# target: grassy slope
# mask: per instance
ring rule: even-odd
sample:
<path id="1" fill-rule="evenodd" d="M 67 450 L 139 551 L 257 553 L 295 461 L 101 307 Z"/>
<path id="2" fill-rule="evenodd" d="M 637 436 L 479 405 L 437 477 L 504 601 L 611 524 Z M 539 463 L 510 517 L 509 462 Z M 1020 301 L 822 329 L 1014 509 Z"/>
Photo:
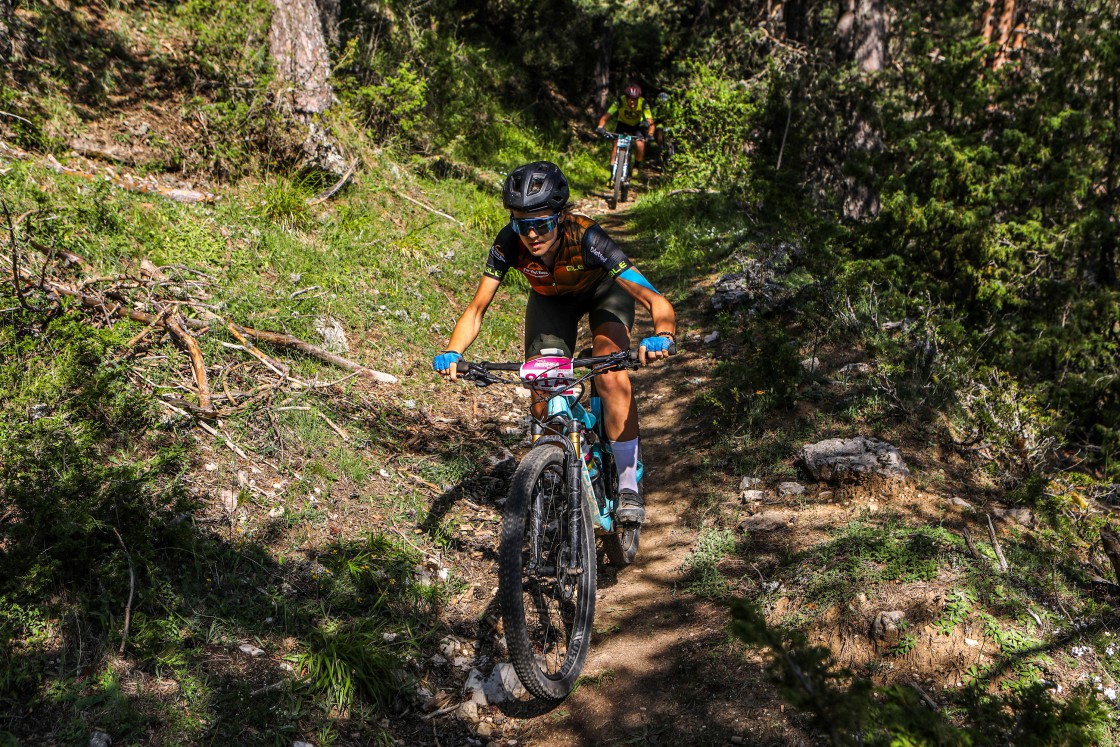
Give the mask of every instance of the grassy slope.
<path id="1" fill-rule="evenodd" d="M 242 461 L 222 443 L 154 405 L 151 394 L 190 380 L 186 357 L 166 339 L 122 365 L 122 346 L 143 327 L 125 322 L 109 328 L 95 315 L 25 313 L 6 284 L 0 294 L 0 347 L 14 352 L 0 363 L 0 463 L 5 514 L 0 553 L 6 572 L 1 590 L 0 729 L 33 742 L 85 743 L 90 727 L 104 728 L 122 743 L 274 743 L 304 736 L 319 744 L 376 742 L 410 727 L 377 717 L 393 711 L 401 661 L 421 662 L 438 650 L 449 605 L 467 581 L 452 563 L 446 582 L 431 572 L 430 559 L 479 552 L 461 540 L 463 519 L 434 499 L 430 486 L 471 486 L 503 435 L 480 428 L 459 397 L 437 388 L 427 363 L 470 295 L 486 243 L 502 220 L 491 186 L 436 179 L 385 152 L 369 152 L 357 182 L 328 204 L 304 205 L 319 185 L 270 173 L 223 186 L 216 206 L 181 206 L 58 175 L 24 162 L 3 165 L 0 186 L 14 217 L 35 210 L 21 229 L 85 256 L 94 276 L 135 272 L 140 258 L 206 272 L 210 305 L 236 321 L 316 339 L 315 320 L 328 315 L 344 325 L 354 359 L 402 377 L 391 391 L 352 380 L 320 393 L 287 390 L 268 407 L 250 407 L 225 418 L 226 431 L 252 458 Z M 809 304 L 764 321 L 705 316 L 703 285 L 762 243 L 734 205 L 679 195 L 645 202 L 635 224 L 647 242 L 643 265 L 676 302 L 723 332 L 725 347 L 713 353 L 718 382 L 695 412 L 712 424 L 710 441 L 695 452 L 697 554 L 690 566 L 691 591 L 706 597 L 744 596 L 768 607 L 773 621 L 812 631 L 842 630 L 849 643 L 863 638 L 864 610 L 914 596 L 935 633 L 968 625 L 997 653 L 967 678 L 1007 689 L 1045 677 L 1073 685 L 1085 674 L 1110 687 L 1117 670 L 1110 647 L 1111 606 L 1086 593 L 1073 486 L 1019 492 L 1043 523 L 1033 530 L 1014 527 L 1003 543 L 1017 574 L 1004 582 L 991 574 L 988 544 L 981 540 L 979 560 L 963 550 L 958 514 L 863 510 L 864 495 L 849 496 L 818 533 L 804 533 L 797 547 L 734 531 L 748 511 L 736 498 L 739 477 L 794 478 L 798 446 L 825 436 L 871 432 L 898 441 L 916 457 L 920 507 L 930 508 L 957 494 L 991 506 L 1009 496 L 981 470 L 925 449 L 931 431 L 906 419 L 874 383 L 854 384 L 841 393 L 797 365 L 810 352 L 835 365 L 862 356 L 874 334 L 819 324 L 827 310 Z M 39 75 L 40 144 L 59 144 L 81 127 L 119 132 L 114 91 L 143 88 L 138 70 L 155 70 L 171 79 L 190 66 L 171 54 L 150 52 L 145 66 L 83 48 L 76 64 Z M 476 353 L 480 358 L 517 356 L 522 289 L 512 288 L 496 304 Z M 159 153 L 180 152 L 176 162 L 219 171 L 245 154 L 207 141 L 197 153 L 171 116 Z M 848 662 L 881 681 L 922 642 L 907 632 L 890 650 L 865 652 Z M 201 335 L 205 358 L 234 384 L 252 384 L 223 331 Z M 153 11 L 173 49 L 186 49 L 194 20 Z M 304 378 L 335 379 L 341 374 L 311 360 L 272 350 Z M 201 97 L 195 106 L 229 124 L 251 117 L 253 97 L 226 112 Z M 95 105 L 86 125 L 62 91 L 85 84 Z M 93 16 L 53 10 L 51 29 L 89 30 Z M 104 22 L 132 44 L 123 29 L 155 30 L 116 11 Z M 131 579 L 136 582 L 128 642 L 118 654 Z M 914 654 L 900 670 L 923 677 L 935 667 Z M 801 511 L 829 501 L 816 495 L 775 505 Z M 810 264 L 785 280 L 796 287 L 823 269 Z M 493 398 L 481 401 L 509 421 L 513 403 Z M 168 114 L 150 101 L 134 101 L 130 113 Z M 458 218 L 459 225 L 402 198 L 402 193 Z M 8 104 L 30 105 L 24 94 L 8 91 Z M 240 651 L 241 644 L 263 648 L 258 658 Z M 308 675 L 299 684 L 283 664 Z M 280 680 L 286 687 L 252 694 Z M 344 441 L 323 416 L 348 433 Z"/>

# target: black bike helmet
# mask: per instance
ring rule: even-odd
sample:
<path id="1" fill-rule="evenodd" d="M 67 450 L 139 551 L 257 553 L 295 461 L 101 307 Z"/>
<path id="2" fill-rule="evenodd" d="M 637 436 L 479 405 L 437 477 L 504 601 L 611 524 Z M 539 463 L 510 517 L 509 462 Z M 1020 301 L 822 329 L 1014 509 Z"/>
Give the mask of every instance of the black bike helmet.
<path id="1" fill-rule="evenodd" d="M 545 209 L 550 209 L 557 213 L 566 205 L 570 195 L 568 183 L 558 166 L 550 162 L 541 161 L 520 166 L 511 172 L 505 181 L 503 192 L 503 204 L 506 209 L 530 212 Z"/>
<path id="2" fill-rule="evenodd" d="M 624 92 L 625 96 L 632 99 L 640 98 L 642 94 L 642 90 L 639 85 L 631 83 L 625 87 Z"/>

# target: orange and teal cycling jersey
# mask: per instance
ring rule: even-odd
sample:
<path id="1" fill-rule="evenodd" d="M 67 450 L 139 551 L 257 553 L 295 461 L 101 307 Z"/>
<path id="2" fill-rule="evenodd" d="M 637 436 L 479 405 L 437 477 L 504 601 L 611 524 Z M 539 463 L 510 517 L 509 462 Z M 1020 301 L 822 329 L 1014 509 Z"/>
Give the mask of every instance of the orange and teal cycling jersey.
<path id="1" fill-rule="evenodd" d="M 608 115 L 615 117 L 618 123 L 633 127 L 643 121 L 648 122 L 654 122 L 652 114 L 647 102 L 641 97 L 632 103 L 627 97 L 623 96 L 612 104 L 608 111 Z"/>
<path id="2" fill-rule="evenodd" d="M 485 275 L 501 281 L 510 268 L 515 268 L 525 276 L 534 292 L 547 296 L 574 294 L 591 289 L 603 278 L 614 279 L 633 265 L 628 257 L 595 221 L 584 215 L 567 210 L 561 213 L 558 228 L 562 233 L 553 266 L 549 268 L 531 255 L 510 225 L 505 226 L 498 235 L 489 253 L 484 271 Z"/>

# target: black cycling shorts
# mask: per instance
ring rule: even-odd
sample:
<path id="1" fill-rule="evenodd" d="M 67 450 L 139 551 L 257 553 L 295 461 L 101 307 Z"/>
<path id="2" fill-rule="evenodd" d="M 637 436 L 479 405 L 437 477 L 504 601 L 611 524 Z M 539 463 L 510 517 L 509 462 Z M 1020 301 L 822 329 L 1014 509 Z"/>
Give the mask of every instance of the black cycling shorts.
<path id="1" fill-rule="evenodd" d="M 643 126 L 641 122 L 633 125 L 627 125 L 617 121 L 613 131 L 620 134 L 637 135 L 645 135 L 648 131 L 648 126 Z"/>
<path id="2" fill-rule="evenodd" d="M 616 322 L 623 324 L 628 331 L 632 328 L 635 316 L 635 300 L 620 285 L 609 278 L 605 278 L 589 290 L 579 294 L 546 296 L 530 291 L 526 310 L 525 331 L 525 356 L 526 360 L 541 355 L 541 349 L 556 348 L 563 350 L 565 355 L 571 356 L 576 345 L 580 320 L 587 314 L 591 332 L 604 323 Z"/>

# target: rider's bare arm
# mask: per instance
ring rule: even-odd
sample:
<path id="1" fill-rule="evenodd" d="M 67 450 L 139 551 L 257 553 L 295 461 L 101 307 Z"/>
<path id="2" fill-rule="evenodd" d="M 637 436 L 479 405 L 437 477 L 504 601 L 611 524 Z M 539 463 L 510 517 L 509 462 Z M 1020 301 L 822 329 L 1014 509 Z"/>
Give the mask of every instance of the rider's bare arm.
<path id="1" fill-rule="evenodd" d="M 648 309 L 653 319 L 655 334 L 668 333 L 674 340 L 676 332 L 676 321 L 675 312 L 670 302 L 632 265 L 617 276 L 616 280 L 623 289 Z M 669 350 L 652 351 L 642 347 L 639 351 L 639 360 L 643 364 L 668 357 Z"/>
<path id="2" fill-rule="evenodd" d="M 472 300 L 457 322 L 451 336 L 448 346 L 448 350 L 464 353 L 477 337 L 481 328 L 483 319 L 498 290 L 501 281 L 489 275 L 483 275 Z M 445 372 L 454 380 L 456 376 L 456 370 L 452 367 Z"/>

